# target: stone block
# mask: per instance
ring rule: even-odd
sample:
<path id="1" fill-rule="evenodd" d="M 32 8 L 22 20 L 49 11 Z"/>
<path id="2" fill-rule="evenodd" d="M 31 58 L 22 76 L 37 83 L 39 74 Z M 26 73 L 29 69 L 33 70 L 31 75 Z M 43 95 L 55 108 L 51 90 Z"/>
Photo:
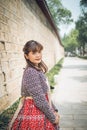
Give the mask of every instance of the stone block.
<path id="1" fill-rule="evenodd" d="M 8 9 L 6 9 L 5 7 L 4 11 L 4 15 L 8 18 L 9 18 L 10 21 L 11 13 Z"/>
<path id="2" fill-rule="evenodd" d="M 74 128 L 60 128 L 60 130 L 74 130 Z"/>
<path id="3" fill-rule="evenodd" d="M 15 92 L 19 90 L 20 92 L 21 90 L 21 77 L 19 77 L 15 79 L 7 82 L 7 89 L 8 93 L 13 93 L 14 89 L 15 91 Z"/>
<path id="4" fill-rule="evenodd" d="M 8 42 L 9 42 L 9 34 L 5 32 L 5 41 Z"/>
<path id="5" fill-rule="evenodd" d="M 3 86 L 5 85 L 0 83 L 0 98 L 1 98 L 7 94 L 6 87 L 7 86 Z"/>
<path id="6" fill-rule="evenodd" d="M 0 35 L 0 39 L 3 41 L 5 41 L 5 32 L 1 32 Z"/>
<path id="7" fill-rule="evenodd" d="M 67 115 L 60 115 L 62 120 L 71 119 L 73 120 L 73 115 L 65 114 Z"/>
<path id="8" fill-rule="evenodd" d="M 14 46 L 12 44 L 8 43 L 5 44 L 6 51 L 12 51 L 13 50 L 11 46 Z"/>
<path id="9" fill-rule="evenodd" d="M 20 94 L 20 88 L 15 88 L 13 92 L 12 90 L 12 92 L 8 94 L 9 106 L 13 104 L 16 100 L 18 100 L 21 95 Z"/>
<path id="10" fill-rule="evenodd" d="M 72 108 L 76 110 L 81 109 L 79 110 L 83 109 L 87 109 L 87 104 L 85 104 L 81 103 L 83 104 L 78 104 L 72 105 Z"/>
<path id="11" fill-rule="evenodd" d="M 74 119 L 76 120 L 68 119 L 66 120 L 60 120 L 60 126 L 66 128 L 66 127 L 69 128 L 80 128 L 87 127 L 87 119 L 80 119 L 78 120 Z"/>
<path id="12" fill-rule="evenodd" d="M 77 120 L 82 119 L 87 119 L 87 114 L 77 114 L 72 117 L 75 119 L 79 119 Z"/>
<path id="13" fill-rule="evenodd" d="M 0 74 L 2 74 L 2 72 L 1 61 L 0 62 Z"/>
<path id="14" fill-rule="evenodd" d="M 8 7 L 9 1 L 10 0 L 0 0 L 0 4 L 4 6 Z"/>
<path id="15" fill-rule="evenodd" d="M 7 52 L 2 52 L 1 55 L 2 59 L 8 59 L 7 54 Z"/>
<path id="16" fill-rule="evenodd" d="M 0 51 L 4 51 L 5 49 L 5 42 L 4 41 L 0 41 Z"/>
<path id="17" fill-rule="evenodd" d="M 5 80 L 3 72 L 1 73 L 0 74 L 0 84 L 4 84 L 3 83 Z"/>
<path id="18" fill-rule="evenodd" d="M 9 103 L 8 96 L 6 95 L 2 96 L 4 97 L 0 97 L 0 113 L 4 111 L 2 110 L 4 110 L 8 107 Z"/>
<path id="19" fill-rule="evenodd" d="M 9 67 L 8 61 L 1 61 L 1 65 L 2 69 L 3 72 L 7 72 L 10 68 Z"/>
<path id="20" fill-rule="evenodd" d="M 4 9 L 0 4 L 0 12 L 3 13 L 4 13 Z"/>
<path id="21" fill-rule="evenodd" d="M 76 128 L 73 130 L 87 130 L 87 127 L 83 127 L 81 128 Z"/>
<path id="22" fill-rule="evenodd" d="M 2 56 L 2 55 L 0 52 L 0 60 Z M 0 63 L 1 65 L 1 60 Z"/>
<path id="23" fill-rule="evenodd" d="M 2 18 L 1 27 L 1 31 L 5 33 L 5 25 L 3 21 L 3 16 L 2 14 Z"/>

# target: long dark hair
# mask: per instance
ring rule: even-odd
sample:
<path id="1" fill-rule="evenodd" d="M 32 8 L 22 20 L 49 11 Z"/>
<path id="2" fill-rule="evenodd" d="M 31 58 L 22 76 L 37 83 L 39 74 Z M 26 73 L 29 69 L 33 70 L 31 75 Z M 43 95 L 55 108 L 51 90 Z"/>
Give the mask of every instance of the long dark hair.
<path id="1" fill-rule="evenodd" d="M 25 57 L 25 53 L 26 55 L 30 54 L 28 53 L 32 51 L 33 52 L 41 52 L 39 51 L 43 50 L 43 46 L 39 43 L 37 41 L 31 40 L 29 41 L 25 44 L 23 49 L 24 55 L 25 58 L 27 63 L 27 68 L 28 66 L 31 67 L 35 68 L 40 71 L 41 70 L 45 73 L 46 73 L 48 69 L 45 63 L 42 61 L 38 64 L 38 68 L 36 65 L 35 67 L 35 64 L 30 61 L 30 60 Z"/>

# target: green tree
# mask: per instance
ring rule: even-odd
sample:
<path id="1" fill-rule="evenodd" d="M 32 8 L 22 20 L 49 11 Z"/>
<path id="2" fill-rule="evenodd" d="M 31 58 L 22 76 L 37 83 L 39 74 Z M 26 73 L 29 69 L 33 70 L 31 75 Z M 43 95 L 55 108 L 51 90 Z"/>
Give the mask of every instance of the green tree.
<path id="1" fill-rule="evenodd" d="M 78 39 L 80 49 L 80 51 L 82 47 L 82 53 L 84 56 L 85 52 L 85 46 L 87 43 L 87 17 L 86 19 L 87 16 L 83 17 L 84 16 L 80 17 L 79 18 L 79 19 L 76 23 L 76 28 L 79 32 Z"/>
<path id="2" fill-rule="evenodd" d="M 84 8 L 87 7 L 87 0 L 80 0 L 80 6 L 83 6 Z"/>
<path id="3" fill-rule="evenodd" d="M 57 26 L 58 27 L 60 23 L 63 24 L 68 24 L 72 22 L 74 20 L 70 17 L 72 17 L 72 15 L 70 11 L 68 9 L 64 8 L 60 0 L 46 0 L 50 11 L 52 15 Z"/>
<path id="4" fill-rule="evenodd" d="M 78 31 L 76 29 L 72 29 L 70 33 L 69 34 L 64 36 L 62 40 L 66 53 L 67 52 L 75 53 L 76 49 L 77 46 L 78 48 L 78 40 L 77 42 Z"/>
<path id="5" fill-rule="evenodd" d="M 81 12 L 82 10 L 82 15 L 84 18 L 87 14 L 87 0 L 81 0 L 80 2 Z"/>
<path id="6" fill-rule="evenodd" d="M 85 53 L 85 46 L 87 43 L 87 0 L 81 0 L 80 3 L 81 8 L 82 12 L 81 16 L 79 18 L 76 23 L 76 28 L 79 32 L 78 39 L 80 51 L 82 51 L 83 56 Z"/>

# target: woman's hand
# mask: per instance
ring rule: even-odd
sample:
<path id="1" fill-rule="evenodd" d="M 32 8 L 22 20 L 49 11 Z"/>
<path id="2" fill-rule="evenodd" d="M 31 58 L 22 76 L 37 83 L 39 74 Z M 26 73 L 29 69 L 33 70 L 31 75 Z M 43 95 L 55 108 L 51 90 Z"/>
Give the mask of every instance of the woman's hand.
<path id="1" fill-rule="evenodd" d="M 58 113 L 59 112 L 56 112 L 54 113 L 56 118 L 54 124 L 59 124 L 60 116 Z"/>

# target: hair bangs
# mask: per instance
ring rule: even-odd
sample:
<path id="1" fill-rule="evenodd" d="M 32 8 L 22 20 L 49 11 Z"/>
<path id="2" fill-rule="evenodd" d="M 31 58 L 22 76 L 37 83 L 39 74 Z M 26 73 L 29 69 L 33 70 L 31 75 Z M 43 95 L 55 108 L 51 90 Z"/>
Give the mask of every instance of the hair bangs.
<path id="1" fill-rule="evenodd" d="M 41 44 L 37 43 L 38 44 L 34 43 L 35 44 L 31 45 L 30 49 L 29 47 L 29 53 L 30 51 L 35 52 L 41 52 L 39 51 L 43 50 L 43 46 Z"/>

